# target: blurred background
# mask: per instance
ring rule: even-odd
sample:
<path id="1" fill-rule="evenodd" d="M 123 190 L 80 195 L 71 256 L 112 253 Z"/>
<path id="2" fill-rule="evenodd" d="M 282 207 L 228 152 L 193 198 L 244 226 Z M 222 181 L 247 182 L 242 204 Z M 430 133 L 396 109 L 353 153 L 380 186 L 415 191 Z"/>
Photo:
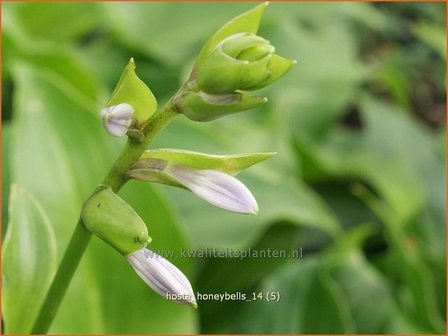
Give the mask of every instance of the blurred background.
<path id="1" fill-rule="evenodd" d="M 278 151 L 277 156 L 239 175 L 259 201 L 259 216 L 242 216 L 213 207 L 183 189 L 130 181 L 120 193 L 144 219 L 153 238 L 150 249 L 202 251 L 210 249 L 302 251 L 300 258 L 170 258 L 189 276 L 196 291 L 204 294 L 245 293 L 250 301 L 199 301 L 197 310 L 170 302 L 156 295 L 138 278 L 124 258 L 94 237 L 74 277 L 50 331 L 60 333 L 446 333 L 446 246 L 445 219 L 446 3 L 278 3 L 272 2 L 266 10 L 259 33 L 277 47 L 279 55 L 298 60 L 296 67 L 281 80 L 259 93 L 270 98 L 264 107 L 207 123 L 194 123 L 180 115 L 153 144 L 152 148 L 179 148 L 221 154 Z M 12 239 L 21 244 L 50 277 L 55 272 L 76 222 L 82 203 L 107 172 L 126 140 L 106 136 L 98 116 L 130 57 L 134 57 L 138 73 L 162 105 L 185 80 L 204 41 L 226 21 L 256 5 L 252 3 L 69 3 L 2 3 L 2 101 L 3 237 L 9 226 Z M 17 289 L 17 304 L 40 304 L 48 284 L 48 279 L 28 293 Z M 56 235 L 55 253 L 46 252 L 47 239 L 36 225 L 42 219 Z M 266 301 L 266 293 L 280 293 L 278 302 Z M 30 275 L 28 265 L 18 265 L 18 271 Z M 33 202 L 20 200 L 26 194 Z M 34 235 L 20 235 L 21 229 Z M 28 282 L 38 278 L 32 273 Z"/>

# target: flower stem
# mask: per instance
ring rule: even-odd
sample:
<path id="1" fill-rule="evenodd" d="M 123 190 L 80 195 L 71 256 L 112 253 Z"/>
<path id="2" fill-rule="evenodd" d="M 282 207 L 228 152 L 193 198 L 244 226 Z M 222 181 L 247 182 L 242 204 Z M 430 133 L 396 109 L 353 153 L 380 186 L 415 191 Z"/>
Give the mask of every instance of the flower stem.
<path id="1" fill-rule="evenodd" d="M 92 234 L 85 226 L 80 218 L 77 224 L 56 274 L 48 291 L 32 330 L 31 334 L 46 334 L 55 316 L 73 275 L 90 241 Z M 140 142 L 129 138 L 127 143 L 106 177 L 103 182 L 111 187 L 114 192 L 117 192 L 127 181 L 125 174 L 130 167 L 138 160 L 147 147 L 167 124 L 178 114 L 171 99 L 150 121 L 144 130 L 144 139 Z"/>
<path id="2" fill-rule="evenodd" d="M 90 241 L 92 235 L 83 224 L 81 220 L 79 220 L 74 231 L 55 277 L 45 299 L 31 333 L 34 334 L 43 334 L 47 332 L 60 304 L 72 277 L 83 254 Z"/>

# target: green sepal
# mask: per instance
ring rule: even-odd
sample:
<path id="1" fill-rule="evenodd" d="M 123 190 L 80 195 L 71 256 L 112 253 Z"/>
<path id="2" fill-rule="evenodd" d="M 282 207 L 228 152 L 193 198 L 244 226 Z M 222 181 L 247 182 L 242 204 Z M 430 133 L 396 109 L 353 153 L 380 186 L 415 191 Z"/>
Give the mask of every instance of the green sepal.
<path id="1" fill-rule="evenodd" d="M 236 92 L 231 94 L 215 95 L 210 95 L 204 92 L 189 92 L 184 96 L 182 97 L 178 105 L 180 111 L 191 120 L 204 122 L 213 120 L 229 114 L 235 113 L 255 108 L 267 102 L 267 98 L 253 96 L 246 93 Z"/>
<path id="2" fill-rule="evenodd" d="M 269 44 L 269 41 L 257 35 L 250 33 L 240 33 L 231 36 L 227 38 L 218 45 L 221 47 L 214 49 L 216 50 L 221 49 L 225 54 L 237 59 L 254 60 L 260 59 L 267 54 L 275 52 L 275 47 Z M 260 57 L 252 58 L 240 58 L 241 54 L 246 50 L 257 46 L 264 50 L 264 54 Z"/>
<path id="3" fill-rule="evenodd" d="M 262 15 L 263 15 L 264 11 L 268 4 L 268 2 L 265 2 L 234 18 L 222 26 L 218 31 L 213 34 L 205 44 L 202 49 L 197 59 L 196 66 L 194 67 L 200 67 L 205 58 L 211 53 L 222 40 L 232 35 L 239 33 L 256 33 L 258 30 Z"/>
<path id="4" fill-rule="evenodd" d="M 85 203 L 81 213 L 81 218 L 87 229 L 113 247 L 124 256 L 144 248 L 151 241 L 145 224 L 135 211 L 108 186 L 104 185 L 99 185 L 95 191 Z"/>
<path id="5" fill-rule="evenodd" d="M 251 88 L 251 90 L 257 90 L 267 86 L 272 83 L 276 81 L 287 73 L 296 62 L 295 60 L 290 60 L 282 57 L 276 54 L 273 54 L 269 62 L 268 67 L 270 74 L 269 76 L 259 83 Z"/>
<path id="6" fill-rule="evenodd" d="M 243 61 L 231 58 L 220 50 L 215 50 L 204 62 L 202 67 L 198 70 L 197 79 L 198 86 L 205 92 L 212 94 L 229 93 L 238 90 L 250 90 L 261 82 L 265 81 L 271 74 L 268 67 L 272 54 L 267 55 L 261 59 L 256 61 Z"/>
<path id="7" fill-rule="evenodd" d="M 111 97 L 104 107 L 108 107 L 122 103 L 128 103 L 133 107 L 135 120 L 134 128 L 143 128 L 157 109 L 157 101 L 153 94 L 146 84 L 136 75 L 135 70 L 136 66 L 132 57 L 124 70 L 113 92 Z"/>
<path id="8" fill-rule="evenodd" d="M 271 157 L 276 154 L 275 152 L 226 155 L 214 155 L 191 151 L 174 149 L 159 149 L 155 150 L 148 150 L 144 152 L 140 158 L 126 174 L 128 177 L 140 180 L 165 184 L 184 188 L 166 172 L 167 165 L 179 164 L 187 166 L 191 168 L 203 170 L 204 169 L 210 169 L 223 172 L 233 176 L 253 165 L 263 161 Z"/>

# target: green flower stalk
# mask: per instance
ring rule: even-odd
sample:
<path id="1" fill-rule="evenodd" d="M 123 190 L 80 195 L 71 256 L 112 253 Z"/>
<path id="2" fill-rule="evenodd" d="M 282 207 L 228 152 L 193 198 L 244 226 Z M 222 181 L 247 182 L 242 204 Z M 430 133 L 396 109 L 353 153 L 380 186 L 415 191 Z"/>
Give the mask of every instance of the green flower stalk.
<path id="1" fill-rule="evenodd" d="M 267 102 L 266 98 L 253 96 L 247 93 L 267 86 L 286 74 L 294 63 L 277 55 L 273 46 L 265 39 L 256 35 L 261 18 L 267 4 L 262 4 L 224 24 L 207 42 L 202 49 L 189 79 L 163 107 L 157 110 L 157 102 L 149 87 L 135 74 L 135 65 L 132 57 L 125 68 L 111 97 L 101 112 L 103 126 L 108 133 L 114 136 L 129 136 L 126 145 L 102 183 L 85 202 L 80 218 L 31 332 L 37 334 L 46 333 L 50 326 L 78 264 L 93 234 L 103 240 L 125 257 L 142 280 L 158 293 L 177 302 L 196 306 L 196 300 L 190 282 L 179 269 L 161 256 L 146 248 L 151 240 L 145 223 L 132 208 L 117 195 L 121 187 L 130 179 L 167 184 L 189 190 L 210 203 L 226 210 L 242 213 L 257 213 L 258 205 L 254 197 L 247 187 L 234 176 L 243 170 L 272 156 L 275 153 L 263 153 L 228 155 L 215 155 L 172 149 L 146 150 L 152 141 L 175 116 L 182 114 L 195 121 L 208 121 L 233 113 L 253 108 Z"/>

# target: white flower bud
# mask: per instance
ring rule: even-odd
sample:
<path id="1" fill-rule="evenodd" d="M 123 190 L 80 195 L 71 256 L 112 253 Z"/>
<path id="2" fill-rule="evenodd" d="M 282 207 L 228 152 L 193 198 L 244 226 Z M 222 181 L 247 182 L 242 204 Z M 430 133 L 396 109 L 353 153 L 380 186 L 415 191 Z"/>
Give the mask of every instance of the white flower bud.
<path id="1" fill-rule="evenodd" d="M 111 106 L 105 108 L 101 110 L 101 116 L 103 123 L 103 125 L 107 132 L 112 135 L 117 137 L 121 137 L 125 135 L 130 127 L 133 123 L 134 110 L 130 104 L 124 103 L 119 104 Z"/>
<path id="2" fill-rule="evenodd" d="M 147 249 L 142 249 L 127 255 L 127 259 L 130 263 L 136 272 L 144 282 L 160 295 L 166 298 L 182 304 L 190 304 L 196 308 L 197 307 L 196 300 L 193 290 L 190 283 L 186 277 L 179 269 L 164 258 L 156 253 Z"/>
<path id="3" fill-rule="evenodd" d="M 258 206 L 256 200 L 248 188 L 244 184 L 234 177 L 223 172 L 209 169 L 201 170 L 192 168 L 178 164 L 173 164 L 166 167 L 165 172 L 191 191 L 208 202 L 216 206 L 233 212 L 242 213 L 247 213 L 258 214 Z"/>

